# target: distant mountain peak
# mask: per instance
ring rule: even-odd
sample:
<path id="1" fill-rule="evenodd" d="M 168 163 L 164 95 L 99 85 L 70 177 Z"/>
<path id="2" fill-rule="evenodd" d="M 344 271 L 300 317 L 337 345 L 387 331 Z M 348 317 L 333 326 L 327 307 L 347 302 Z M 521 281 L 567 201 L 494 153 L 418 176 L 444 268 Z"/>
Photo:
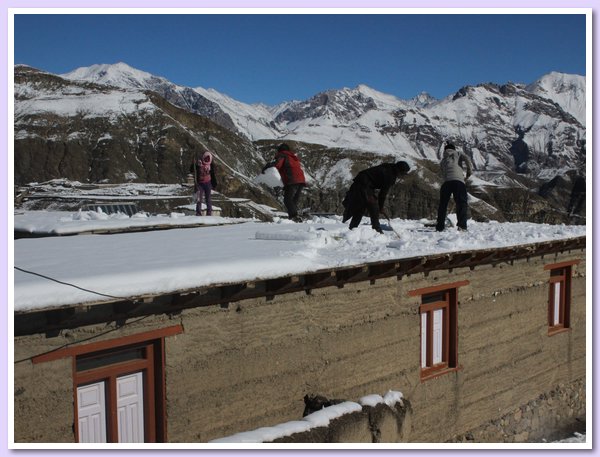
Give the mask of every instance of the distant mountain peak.
<path id="1" fill-rule="evenodd" d="M 527 91 L 542 97 L 550 99 L 559 105 L 567 112 L 575 117 L 582 125 L 586 126 L 586 80 L 585 76 L 573 74 L 569 74 L 553 71 L 543 76 L 533 83 L 525 87 Z"/>
<path id="2" fill-rule="evenodd" d="M 84 80 L 102 84 L 106 84 L 126 88 L 133 88 L 152 89 L 152 86 L 158 81 L 163 82 L 167 82 L 166 78 L 159 77 L 145 71 L 134 68 L 123 62 L 118 62 L 113 64 L 95 64 L 88 67 L 80 67 L 70 72 L 60 75 L 62 77 L 73 80 Z"/>
<path id="3" fill-rule="evenodd" d="M 426 91 L 423 91 L 411 99 L 409 103 L 416 107 L 421 108 L 426 107 L 438 101 L 438 99 L 432 96 Z"/>

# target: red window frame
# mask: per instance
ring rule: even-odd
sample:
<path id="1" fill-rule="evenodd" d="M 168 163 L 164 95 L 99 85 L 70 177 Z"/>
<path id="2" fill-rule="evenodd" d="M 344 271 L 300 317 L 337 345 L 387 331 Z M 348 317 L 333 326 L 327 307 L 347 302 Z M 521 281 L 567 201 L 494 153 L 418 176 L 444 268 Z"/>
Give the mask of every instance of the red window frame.
<path id="1" fill-rule="evenodd" d="M 547 265 L 543 268 L 550 271 L 548 298 L 548 313 L 547 317 L 548 331 L 548 336 L 550 336 L 570 330 L 571 324 L 570 320 L 571 306 L 571 288 L 573 265 L 579 264 L 580 260 L 576 260 Z M 555 322 L 555 310 L 557 317 L 557 322 Z M 559 296 L 557 298 L 557 283 Z M 556 310 L 556 304 L 558 304 L 558 310 Z"/>
<path id="2" fill-rule="evenodd" d="M 99 381 L 106 381 L 107 442 L 117 442 L 118 434 L 115 403 L 116 395 L 116 377 L 142 370 L 144 379 L 144 416 L 145 442 L 167 442 L 165 363 L 165 337 L 183 333 L 183 328 L 180 324 L 170 327 L 99 342 L 63 348 L 32 358 L 34 364 L 71 357 L 72 363 L 74 406 L 74 436 L 77 443 L 79 435 L 78 424 L 77 387 L 83 385 Z M 86 370 L 77 370 L 77 359 L 93 356 L 107 356 L 127 349 L 141 349 L 145 356 L 137 359 Z"/>
<path id="3" fill-rule="evenodd" d="M 420 336 L 420 379 L 424 381 L 444 374 L 459 369 L 458 360 L 458 288 L 469 284 L 469 280 L 452 283 L 414 290 L 409 292 L 409 296 L 421 296 L 421 304 L 419 308 Z M 434 363 L 434 340 L 433 315 L 436 310 L 442 310 L 441 362 Z M 423 316 L 426 315 L 426 329 L 422 328 Z M 425 335 L 425 351 L 423 351 L 423 335 Z M 422 359 L 425 353 L 425 360 Z"/>
<path id="4" fill-rule="evenodd" d="M 75 420 L 75 436 L 78 443 L 79 439 L 79 429 L 77 388 L 87 384 L 104 381 L 105 385 L 107 429 L 107 443 L 118 443 L 117 392 L 117 378 L 123 376 L 137 372 L 143 372 L 144 412 L 144 442 L 152 443 L 157 441 L 156 413 L 157 396 L 155 390 L 155 383 L 157 372 L 160 368 L 155 366 L 155 359 L 154 354 L 161 351 L 161 340 L 154 340 L 137 345 L 126 347 L 120 346 L 116 348 L 94 353 L 98 356 L 107 355 L 126 349 L 143 349 L 144 357 L 137 360 L 107 365 L 99 368 L 81 371 L 77 371 L 76 366 L 73 367 L 74 373 L 73 377 L 75 398 L 74 402 Z M 75 366 L 78 358 L 74 357 L 73 362 Z"/>

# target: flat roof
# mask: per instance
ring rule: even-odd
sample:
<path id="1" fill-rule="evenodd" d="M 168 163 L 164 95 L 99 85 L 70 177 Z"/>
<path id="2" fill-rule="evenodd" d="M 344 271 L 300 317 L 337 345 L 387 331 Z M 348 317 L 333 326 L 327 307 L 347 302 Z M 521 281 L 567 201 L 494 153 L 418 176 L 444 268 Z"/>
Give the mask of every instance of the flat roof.
<path id="1" fill-rule="evenodd" d="M 381 279 L 395 276 L 399 279 L 412 274 L 468 267 L 472 269 L 485 264 L 498 264 L 531 257 L 581 250 L 585 250 L 586 240 L 584 236 L 499 248 L 469 250 L 376 261 L 348 266 L 323 268 L 296 274 L 289 274 L 266 279 L 220 283 L 166 293 L 152 294 L 124 299 L 105 299 L 100 301 L 34 309 L 15 312 L 15 336 L 39 333 L 53 333 L 62 329 L 113 321 L 123 323 L 128 319 L 155 314 L 176 314 L 185 309 L 204 306 L 217 305 L 228 307 L 230 303 L 246 299 L 264 297 L 269 300 L 280 294 L 304 291 L 309 295 L 313 289 L 332 286 L 343 287 L 348 283 Z"/>

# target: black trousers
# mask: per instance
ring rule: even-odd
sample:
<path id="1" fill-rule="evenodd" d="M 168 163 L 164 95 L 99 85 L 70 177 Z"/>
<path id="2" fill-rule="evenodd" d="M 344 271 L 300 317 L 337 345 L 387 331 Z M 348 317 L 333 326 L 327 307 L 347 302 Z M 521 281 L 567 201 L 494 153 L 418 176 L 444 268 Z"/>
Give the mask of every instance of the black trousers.
<path id="1" fill-rule="evenodd" d="M 346 208 L 344 215 L 343 222 L 350 218 L 352 218 L 349 227 L 351 230 L 359 225 L 366 210 L 371 218 L 371 225 L 374 230 L 381 231 L 379 219 L 379 206 L 378 199 L 373 188 L 365 184 L 355 181 L 348 192 L 344 204 Z"/>
<path id="2" fill-rule="evenodd" d="M 441 232 L 444 228 L 447 211 L 447 206 L 452 195 L 456 204 L 457 224 L 459 228 L 467 229 L 468 202 L 466 185 L 463 182 L 456 180 L 444 182 L 440 190 L 440 198 L 438 210 L 436 229 Z"/>
<path id="3" fill-rule="evenodd" d="M 284 204 L 288 213 L 289 219 L 292 219 L 298 215 L 298 211 L 297 206 L 300 196 L 304 184 L 290 184 L 284 186 Z"/>

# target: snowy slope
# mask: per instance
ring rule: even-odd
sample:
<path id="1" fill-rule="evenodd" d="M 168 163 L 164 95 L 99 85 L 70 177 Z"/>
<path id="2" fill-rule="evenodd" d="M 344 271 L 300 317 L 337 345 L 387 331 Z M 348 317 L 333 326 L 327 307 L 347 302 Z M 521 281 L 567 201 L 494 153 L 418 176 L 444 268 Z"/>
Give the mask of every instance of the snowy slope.
<path id="1" fill-rule="evenodd" d="M 525 88 L 530 92 L 549 99 L 555 102 L 564 110 L 575 117 L 582 125 L 586 126 L 586 79 L 582 76 L 555 72 L 551 72 Z"/>
<path id="2" fill-rule="evenodd" d="M 122 62 L 114 64 L 97 64 L 87 67 L 81 67 L 67 73 L 58 75 L 66 79 L 91 81 L 98 84 L 104 84 L 119 87 L 124 87 L 146 89 L 151 89 L 161 84 L 172 84 L 164 78 L 156 76 L 144 71 L 136 69 Z"/>
<path id="3" fill-rule="evenodd" d="M 76 84 L 62 84 L 59 91 L 51 89 L 47 86 L 35 83 L 15 84 L 15 124 L 18 125 L 22 117 L 34 115 L 51 113 L 63 117 L 70 117 L 81 116 L 86 118 L 101 117 L 114 121 L 120 116 L 144 111 L 150 112 L 156 108 L 144 92 L 130 88 L 107 88 L 103 86 Z M 17 138 L 19 133 L 17 129 Z"/>
<path id="4" fill-rule="evenodd" d="M 174 105 L 194 113 L 202 115 L 211 119 L 229 130 L 236 130 L 230 117 L 215 103 L 204 97 L 199 93 L 188 87 L 177 85 L 164 78 L 131 67 L 125 63 L 120 62 L 115 64 L 99 64 L 88 67 L 82 67 L 59 76 L 68 80 L 79 81 L 85 81 L 122 88 L 131 88 L 141 90 L 150 90 L 156 92 Z"/>
<path id="5" fill-rule="evenodd" d="M 273 124 L 274 114 L 278 108 L 270 108 L 263 104 L 258 104 L 250 105 L 236 100 L 213 89 L 206 89 L 198 87 L 193 89 L 204 97 L 219 105 L 232 119 L 237 129 L 252 140 L 256 140 L 266 138 L 277 138 L 280 134 Z"/>

